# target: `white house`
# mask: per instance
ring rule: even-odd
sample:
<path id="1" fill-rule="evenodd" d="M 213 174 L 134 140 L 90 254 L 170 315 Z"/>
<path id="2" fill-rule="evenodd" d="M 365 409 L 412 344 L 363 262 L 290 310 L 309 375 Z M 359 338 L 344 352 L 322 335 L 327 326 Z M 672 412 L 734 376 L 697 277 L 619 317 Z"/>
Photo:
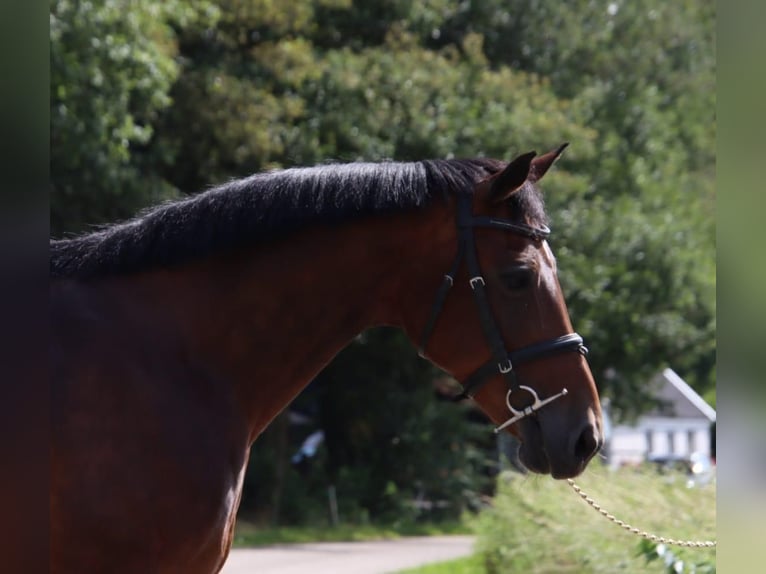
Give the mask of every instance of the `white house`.
<path id="1" fill-rule="evenodd" d="M 606 430 L 607 445 L 605 450 L 608 464 L 613 467 L 639 463 L 654 457 L 687 458 L 696 451 L 711 456 L 711 438 L 712 426 L 716 419 L 716 411 L 709 405 L 678 375 L 668 367 L 651 382 L 656 388 L 655 396 L 663 402 L 662 406 L 640 417 L 634 425 L 610 425 Z"/>

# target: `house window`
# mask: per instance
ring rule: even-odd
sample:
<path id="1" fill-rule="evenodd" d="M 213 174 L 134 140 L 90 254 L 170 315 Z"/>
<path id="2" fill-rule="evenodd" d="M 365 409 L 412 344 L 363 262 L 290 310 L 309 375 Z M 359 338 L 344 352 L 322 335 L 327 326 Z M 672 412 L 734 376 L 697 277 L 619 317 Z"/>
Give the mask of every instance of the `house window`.
<path id="1" fill-rule="evenodd" d="M 687 434 L 688 450 L 690 454 L 697 450 L 696 439 L 696 430 L 689 430 Z"/>
<path id="2" fill-rule="evenodd" d="M 674 433 L 672 430 L 667 432 L 668 452 L 668 454 L 672 455 L 676 453 L 675 437 Z"/>
<path id="3" fill-rule="evenodd" d="M 647 430 L 645 434 L 646 440 L 646 451 L 647 455 L 651 455 L 653 453 L 654 449 L 653 438 L 653 434 L 652 430 Z"/>

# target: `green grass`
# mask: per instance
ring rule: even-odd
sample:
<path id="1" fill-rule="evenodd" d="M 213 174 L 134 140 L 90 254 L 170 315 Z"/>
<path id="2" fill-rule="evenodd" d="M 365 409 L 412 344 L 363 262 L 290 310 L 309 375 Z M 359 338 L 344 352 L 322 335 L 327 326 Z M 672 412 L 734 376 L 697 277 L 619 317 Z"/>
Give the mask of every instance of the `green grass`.
<path id="1" fill-rule="evenodd" d="M 342 524 L 334 527 L 326 525 L 309 527 L 262 528 L 243 520 L 238 520 L 234 538 L 234 547 L 245 547 L 281 544 L 319 542 L 360 541 L 391 539 L 407 536 L 428 536 L 454 534 L 473 534 L 472 530 L 467 524 L 458 522 L 442 523 L 400 523 L 389 525 L 360 525 Z"/>
<path id="2" fill-rule="evenodd" d="M 640 538 L 623 530 L 600 515 L 579 498 L 565 481 L 554 481 L 545 477 L 515 475 L 509 480 L 501 480 L 493 507 L 479 516 L 477 551 L 484 559 L 486 570 L 476 570 L 484 574 L 507 574 L 521 572 L 533 574 L 612 574 L 622 572 L 636 574 L 665 572 L 661 559 L 648 564 L 640 552 Z M 631 525 L 666 537 L 680 539 L 714 539 L 716 520 L 715 485 L 711 484 L 701 488 L 687 488 L 684 477 L 680 474 L 660 475 L 653 469 L 633 469 L 613 472 L 594 464 L 577 482 L 584 490 L 608 511 Z M 688 565 L 695 562 L 715 563 L 715 549 L 674 549 L 673 553 Z"/>
<path id="3" fill-rule="evenodd" d="M 436 563 L 412 569 L 402 571 L 397 574 L 485 574 L 482 556 L 476 554 L 471 556 L 445 562 Z"/>

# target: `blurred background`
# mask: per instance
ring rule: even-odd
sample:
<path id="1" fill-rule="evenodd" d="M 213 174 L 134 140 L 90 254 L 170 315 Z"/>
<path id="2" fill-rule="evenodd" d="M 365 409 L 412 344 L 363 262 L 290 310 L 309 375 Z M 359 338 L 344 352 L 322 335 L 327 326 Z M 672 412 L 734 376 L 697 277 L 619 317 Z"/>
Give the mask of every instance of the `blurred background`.
<path id="1" fill-rule="evenodd" d="M 96 225 L 127 218 L 146 206 L 206 190 L 209 186 L 262 170 L 337 161 L 491 156 L 504 159 L 533 149 L 542 153 L 565 141 L 572 143 L 544 186 L 561 280 L 574 326 L 592 350 L 589 359 L 614 426 L 633 425 L 662 406 L 650 383 L 668 367 L 711 407 L 716 407 L 715 143 L 716 133 L 715 4 L 709 0 L 660 1 L 546 0 L 227 0 L 50 1 L 50 226 L 55 238 L 84 232 Z M 241 507 L 242 521 L 261 526 L 453 521 L 482 507 L 496 491 L 496 475 L 514 467 L 512 446 L 496 442 L 482 416 L 469 405 L 445 401 L 454 383 L 420 359 L 400 332 L 380 328 L 363 334 L 332 363 L 254 444 Z"/>

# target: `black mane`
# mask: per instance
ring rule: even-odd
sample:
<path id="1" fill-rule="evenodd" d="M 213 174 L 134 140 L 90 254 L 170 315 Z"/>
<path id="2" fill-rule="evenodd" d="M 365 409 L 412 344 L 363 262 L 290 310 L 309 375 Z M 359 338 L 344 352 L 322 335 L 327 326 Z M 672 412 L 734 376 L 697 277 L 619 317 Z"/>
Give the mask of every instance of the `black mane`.
<path id="1" fill-rule="evenodd" d="M 227 183 L 190 198 L 155 207 L 133 219 L 76 238 L 50 241 L 50 277 L 95 278 L 175 265 L 227 250 L 274 239 L 311 224 L 332 224 L 367 216 L 422 207 L 435 195 L 447 196 L 451 193 L 471 193 L 476 182 L 502 168 L 505 162 L 488 159 L 468 160 L 431 160 L 408 163 L 395 162 L 334 164 L 263 173 Z M 520 200 L 519 207 L 537 218 L 544 218 L 541 199 L 530 185 Z"/>

